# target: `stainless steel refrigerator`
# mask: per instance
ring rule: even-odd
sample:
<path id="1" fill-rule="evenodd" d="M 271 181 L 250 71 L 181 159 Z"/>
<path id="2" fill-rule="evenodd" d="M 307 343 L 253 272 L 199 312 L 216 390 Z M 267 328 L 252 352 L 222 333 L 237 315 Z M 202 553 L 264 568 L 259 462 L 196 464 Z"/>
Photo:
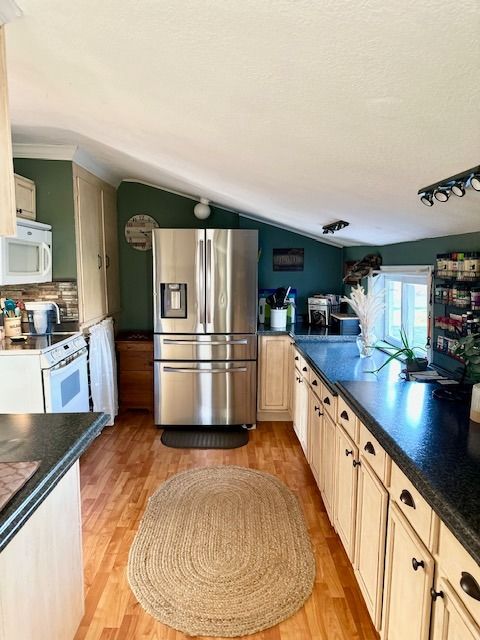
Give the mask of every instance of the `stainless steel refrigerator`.
<path id="1" fill-rule="evenodd" d="M 158 229 L 153 231 L 154 347 L 155 424 L 165 426 L 226 426 L 242 424 L 251 425 L 256 421 L 256 368 L 257 276 L 258 232 L 253 230 L 215 229 Z"/>

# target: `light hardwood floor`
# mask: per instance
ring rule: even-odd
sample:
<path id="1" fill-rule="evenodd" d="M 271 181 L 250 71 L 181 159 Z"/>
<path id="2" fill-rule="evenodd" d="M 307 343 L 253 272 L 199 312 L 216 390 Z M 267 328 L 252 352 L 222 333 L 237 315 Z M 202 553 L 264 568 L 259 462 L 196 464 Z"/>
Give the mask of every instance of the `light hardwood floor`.
<path id="1" fill-rule="evenodd" d="M 248 446 L 232 450 L 178 450 L 164 447 L 160 441 L 161 432 L 154 426 L 150 413 L 126 412 L 117 421 L 115 427 L 107 427 L 81 459 L 81 477 L 83 520 L 86 612 L 74 640 L 186 640 L 187 636 L 158 622 L 143 610 L 130 591 L 126 577 L 128 553 L 149 497 L 160 484 L 175 473 L 191 468 L 222 464 L 235 464 L 262 470 L 277 475 L 295 492 L 301 501 L 315 553 L 317 569 L 314 591 L 304 607 L 292 617 L 271 629 L 249 636 L 250 640 L 374 640 L 378 638 L 369 617 L 349 562 L 338 537 L 330 525 L 316 484 L 290 422 L 260 422 L 257 430 L 251 432 Z"/>

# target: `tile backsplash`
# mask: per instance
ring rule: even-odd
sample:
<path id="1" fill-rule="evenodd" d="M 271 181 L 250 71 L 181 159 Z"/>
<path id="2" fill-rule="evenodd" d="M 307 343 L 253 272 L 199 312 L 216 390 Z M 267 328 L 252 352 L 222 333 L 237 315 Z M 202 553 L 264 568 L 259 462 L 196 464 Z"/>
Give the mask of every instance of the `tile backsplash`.
<path id="1" fill-rule="evenodd" d="M 57 303 L 59 307 L 62 321 L 78 321 L 79 316 L 78 309 L 78 290 L 76 281 L 54 281 L 48 283 L 21 285 L 16 285 L 0 286 L 0 297 L 8 297 L 15 300 L 32 301 L 49 301 Z"/>

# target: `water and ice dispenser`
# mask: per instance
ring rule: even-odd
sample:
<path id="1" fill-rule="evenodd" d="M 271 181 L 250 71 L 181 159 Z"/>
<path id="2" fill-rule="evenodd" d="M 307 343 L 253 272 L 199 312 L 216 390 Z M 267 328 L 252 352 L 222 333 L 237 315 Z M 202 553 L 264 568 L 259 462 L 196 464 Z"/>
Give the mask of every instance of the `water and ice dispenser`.
<path id="1" fill-rule="evenodd" d="M 186 283 L 161 283 L 161 298 L 162 302 L 161 309 L 161 318 L 187 318 L 187 287 Z"/>

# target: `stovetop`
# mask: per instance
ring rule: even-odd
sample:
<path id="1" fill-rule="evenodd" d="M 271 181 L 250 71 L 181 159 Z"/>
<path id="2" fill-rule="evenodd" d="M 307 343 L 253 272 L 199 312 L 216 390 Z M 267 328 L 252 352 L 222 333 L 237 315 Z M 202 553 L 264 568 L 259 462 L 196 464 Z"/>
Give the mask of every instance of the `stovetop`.
<path id="1" fill-rule="evenodd" d="M 13 341 L 8 337 L 0 342 L 0 357 L 4 357 L 12 355 L 38 355 L 43 356 L 50 365 L 54 364 L 82 348 L 86 346 L 85 340 L 80 332 L 65 332 L 63 333 L 55 333 L 47 335 L 29 335 L 25 334 L 26 340 L 21 342 Z"/>

